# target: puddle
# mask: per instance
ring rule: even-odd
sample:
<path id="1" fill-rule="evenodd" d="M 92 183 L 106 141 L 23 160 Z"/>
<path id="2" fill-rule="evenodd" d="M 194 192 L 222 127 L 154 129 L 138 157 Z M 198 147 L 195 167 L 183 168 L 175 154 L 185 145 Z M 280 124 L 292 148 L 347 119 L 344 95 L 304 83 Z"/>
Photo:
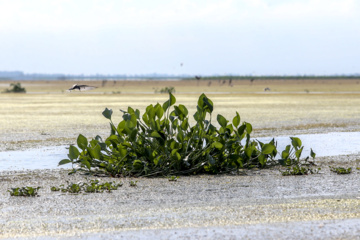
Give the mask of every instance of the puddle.
<path id="1" fill-rule="evenodd" d="M 22 151 L 14 151 L 0 152 L 0 171 L 19 170 L 50 169 L 58 168 L 58 162 L 67 157 L 68 151 L 67 146 L 44 147 L 36 149 L 30 149 Z M 317 157 L 353 154 L 360 154 L 360 132 L 331 132 L 333 133 L 319 134 L 314 134 L 294 135 L 295 137 L 299 137 L 302 141 L 304 148 L 302 156 L 310 156 L 310 148 L 312 148 L 316 154 Z M 281 152 L 286 146 L 291 143 L 289 136 L 280 136 L 274 138 L 278 143 L 278 150 Z M 269 142 L 273 138 L 269 137 L 256 138 L 265 143 Z M 71 165 L 63 165 L 62 168 L 71 168 Z"/>
<path id="2" fill-rule="evenodd" d="M 310 156 L 310 149 L 311 147 L 316 154 L 316 157 L 335 156 L 339 155 L 358 154 L 360 153 L 360 132 L 330 132 L 332 133 L 318 134 L 311 134 L 297 135 L 291 136 L 300 138 L 304 147 L 302 154 L 302 156 Z M 278 143 L 277 147 L 278 151 L 282 151 L 285 147 L 291 143 L 289 136 L 279 136 L 274 138 Z M 261 142 L 266 143 L 271 141 L 273 137 L 264 137 L 260 138 L 256 138 Z"/>
<path id="3" fill-rule="evenodd" d="M 47 169 L 53 169 L 57 168 L 59 161 L 67 157 L 68 151 L 68 146 L 55 146 L 53 147 L 46 147 L 34 149 L 30 149 L 21 151 L 14 151 L 0 152 L 0 171 L 19 170 L 24 170 Z M 71 168 L 71 164 L 69 165 L 63 165 L 62 168 Z"/>

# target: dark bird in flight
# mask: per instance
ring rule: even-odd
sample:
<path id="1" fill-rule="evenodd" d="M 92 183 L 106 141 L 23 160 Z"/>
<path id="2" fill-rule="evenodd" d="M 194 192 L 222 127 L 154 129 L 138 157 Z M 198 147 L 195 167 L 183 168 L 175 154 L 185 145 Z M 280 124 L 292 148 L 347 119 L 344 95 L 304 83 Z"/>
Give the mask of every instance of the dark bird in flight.
<path id="1" fill-rule="evenodd" d="M 97 87 L 85 85 L 81 85 L 75 84 L 69 89 L 68 89 L 69 91 L 77 89 L 80 91 L 83 90 L 87 91 L 85 90 L 91 90 L 97 88 Z"/>
<path id="2" fill-rule="evenodd" d="M 195 76 L 196 81 L 197 80 L 200 80 L 201 78 L 201 76 Z"/>

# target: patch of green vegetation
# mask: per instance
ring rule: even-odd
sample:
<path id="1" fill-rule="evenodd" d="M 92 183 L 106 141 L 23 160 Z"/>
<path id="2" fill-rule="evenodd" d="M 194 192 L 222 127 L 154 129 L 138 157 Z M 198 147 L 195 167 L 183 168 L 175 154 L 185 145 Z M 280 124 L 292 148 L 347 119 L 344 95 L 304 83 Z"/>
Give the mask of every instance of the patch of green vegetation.
<path id="1" fill-rule="evenodd" d="M 175 93 L 175 88 L 173 87 L 167 87 L 160 89 L 159 91 L 157 90 L 156 89 L 155 93 Z"/>
<path id="2" fill-rule="evenodd" d="M 178 181 L 176 180 L 180 177 L 174 176 L 169 176 L 168 179 L 170 181 Z"/>
<path id="3" fill-rule="evenodd" d="M 352 168 L 350 167 L 351 168 L 336 167 L 329 166 L 330 170 L 330 171 L 334 172 L 338 174 L 350 174 L 352 172 Z"/>
<path id="4" fill-rule="evenodd" d="M 23 196 L 28 197 L 33 196 L 31 197 L 38 196 L 38 190 L 42 187 L 27 187 L 29 186 L 25 187 L 11 188 L 12 189 L 8 190 L 8 193 L 9 191 L 11 196 Z"/>
<path id="5" fill-rule="evenodd" d="M 99 135 L 90 141 L 80 133 L 77 139 L 77 146 L 70 145 L 68 159 L 60 160 L 59 165 L 71 163 L 73 167 L 72 173 L 81 171 L 92 174 L 106 174 L 114 177 L 131 176 L 171 176 L 207 173 L 214 174 L 236 172 L 240 168 L 263 168 L 280 163 L 274 159 L 278 153 L 277 144 L 273 138 L 268 144 L 255 140 L 251 140 L 252 124 L 245 122 L 241 123 L 239 112 L 230 121 L 220 114 L 216 115 L 216 120 L 220 127 L 218 129 L 213 123 L 213 103 L 204 93 L 198 98 L 197 109 L 193 117 L 196 122 L 195 126 L 190 126 L 187 108 L 183 104 L 175 105 L 177 99 L 169 92 L 169 99 L 162 104 L 150 104 L 142 116 L 139 110 L 128 107 L 127 111 L 123 111 L 123 120 L 116 125 L 112 120 L 113 111 L 106 108 L 101 114 L 110 121 L 110 135 L 104 142 Z M 289 165 L 300 164 L 300 158 L 303 147 L 299 138 L 291 138 L 292 145 L 288 145 L 282 153 L 282 161 Z M 314 159 L 316 154 L 312 152 L 312 156 Z"/>
<path id="6" fill-rule="evenodd" d="M 310 154 L 314 161 L 309 161 L 309 157 L 302 160 L 301 155 L 304 147 L 300 139 L 295 137 L 291 137 L 291 145 L 287 145 L 284 151 L 282 151 L 281 155 L 282 159 L 278 160 L 280 164 L 288 167 L 284 170 L 280 170 L 283 176 L 298 175 L 304 175 L 318 173 L 322 168 L 313 168 L 310 166 L 315 166 L 314 160 L 316 155 L 311 148 Z"/>
<path id="7" fill-rule="evenodd" d="M 130 187 L 136 187 L 137 186 L 137 182 L 139 181 L 130 181 L 129 184 Z"/>
<path id="8" fill-rule="evenodd" d="M 26 89 L 22 87 L 21 88 L 21 83 L 11 83 L 10 86 L 12 88 L 8 89 L 7 89 L 3 92 L 6 93 L 26 93 Z"/>
<path id="9" fill-rule="evenodd" d="M 111 192 L 112 190 L 116 190 L 123 185 L 122 183 L 108 182 L 102 183 L 101 184 L 99 180 L 90 180 L 87 184 L 86 182 L 74 183 L 68 183 L 68 185 L 64 186 L 65 185 L 61 185 L 58 187 L 55 186 L 51 187 L 51 191 L 58 191 L 72 193 L 76 194 L 79 193 L 83 192 L 90 193 L 99 193 L 105 191 Z"/>

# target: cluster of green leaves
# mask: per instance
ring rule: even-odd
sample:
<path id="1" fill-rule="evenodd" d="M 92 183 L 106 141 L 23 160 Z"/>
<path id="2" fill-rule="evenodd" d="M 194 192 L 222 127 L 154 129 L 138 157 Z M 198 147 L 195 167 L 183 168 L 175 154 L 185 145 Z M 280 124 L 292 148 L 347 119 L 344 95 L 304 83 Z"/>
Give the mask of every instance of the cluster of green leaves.
<path id="1" fill-rule="evenodd" d="M 38 196 L 38 190 L 42 187 L 18 187 L 16 188 L 11 188 L 11 189 L 7 191 L 11 193 L 9 194 L 12 196 L 24 196 L 28 197 L 33 196 Z"/>
<path id="2" fill-rule="evenodd" d="M 137 182 L 139 181 L 132 181 L 132 179 L 129 183 L 129 186 L 132 187 L 137 187 Z"/>
<path id="3" fill-rule="evenodd" d="M 22 87 L 21 88 L 21 83 L 11 83 L 10 86 L 12 88 L 8 89 L 7 89 L 3 92 L 6 93 L 26 93 L 26 89 Z"/>
<path id="4" fill-rule="evenodd" d="M 160 89 L 159 93 L 175 93 L 175 88 L 173 87 L 167 87 Z M 157 89 L 156 92 L 157 94 Z"/>
<path id="5" fill-rule="evenodd" d="M 350 167 L 351 168 L 336 167 L 329 166 L 330 170 L 330 171 L 334 172 L 338 174 L 350 174 L 352 172 L 352 168 Z"/>
<path id="6" fill-rule="evenodd" d="M 180 177 L 176 176 L 169 176 L 168 179 L 170 181 L 178 181 L 176 180 Z"/>
<path id="7" fill-rule="evenodd" d="M 220 127 L 218 129 L 212 122 L 213 103 L 204 93 L 198 98 L 197 109 L 193 117 L 196 122 L 194 126 L 190 126 L 189 121 L 188 109 L 183 104 L 175 105 L 177 99 L 169 92 L 169 99 L 162 104 L 148 105 L 145 112 L 142 116 L 139 110 L 128 107 L 127 111 L 123 111 L 123 120 L 115 126 L 112 120 L 113 111 L 106 108 L 102 113 L 105 118 L 109 119 L 111 131 L 110 136 L 104 141 L 98 136 L 88 142 L 87 138 L 80 134 L 77 139 L 77 147 L 70 145 L 68 159 L 61 160 L 58 165 L 73 163 L 73 172 L 82 171 L 97 173 L 104 173 L 115 177 L 126 176 L 152 176 L 159 175 L 166 176 L 186 174 L 207 173 L 215 174 L 235 171 L 241 168 L 257 167 L 262 168 L 275 163 L 275 157 L 278 153 L 274 139 L 267 144 L 256 140 L 251 140 L 252 124 L 245 122 L 241 123 L 240 115 L 236 113 L 231 122 L 218 113 L 216 120 Z M 292 138 L 292 149 L 290 145 L 282 152 L 282 158 L 284 162 L 291 163 L 299 161 L 303 147 L 297 138 Z"/>
<path id="8" fill-rule="evenodd" d="M 108 182 L 102 183 L 101 184 L 99 180 L 90 180 L 87 184 L 86 182 L 74 183 L 68 183 L 66 186 L 62 185 L 58 186 L 60 187 L 54 187 L 56 186 L 51 187 L 51 191 L 58 191 L 72 193 L 78 193 L 82 192 L 91 193 L 98 193 L 106 191 L 111 192 L 112 190 L 116 190 L 123 185 L 122 183 Z"/>
<path id="9" fill-rule="evenodd" d="M 286 170 L 281 171 L 283 176 L 296 175 L 305 175 L 310 174 L 317 173 L 322 169 L 318 168 L 314 168 L 310 167 L 315 165 L 314 160 L 316 155 L 311 148 L 310 154 L 313 159 L 313 161 L 309 161 L 309 157 L 306 158 L 302 160 L 301 157 L 304 146 L 302 146 L 302 143 L 300 139 L 296 137 L 290 137 L 291 141 L 291 145 L 287 145 L 285 149 L 286 150 L 283 150 L 281 154 L 281 158 L 278 162 L 282 165 L 287 166 Z"/>

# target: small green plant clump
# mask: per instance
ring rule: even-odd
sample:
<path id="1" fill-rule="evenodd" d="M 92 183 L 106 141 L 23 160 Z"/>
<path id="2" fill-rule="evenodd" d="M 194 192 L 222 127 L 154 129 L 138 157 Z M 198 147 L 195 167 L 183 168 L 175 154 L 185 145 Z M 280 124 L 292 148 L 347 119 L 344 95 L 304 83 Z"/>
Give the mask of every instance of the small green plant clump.
<path id="1" fill-rule="evenodd" d="M 90 182 L 88 183 L 81 182 L 79 183 L 68 183 L 68 185 L 64 186 L 65 185 L 61 185 L 58 187 L 54 187 L 56 186 L 51 187 L 51 191 L 58 191 L 72 193 L 76 194 L 79 193 L 83 192 L 90 193 L 100 193 L 105 191 L 111 192 L 112 190 L 116 190 L 124 184 L 120 183 L 110 182 L 101 183 L 97 180 L 90 180 Z"/>
<path id="2" fill-rule="evenodd" d="M 178 181 L 176 180 L 180 177 L 174 176 L 169 176 L 168 179 L 170 181 Z"/>
<path id="3" fill-rule="evenodd" d="M 21 83 L 11 83 L 10 86 L 12 88 L 8 89 L 7 89 L 3 92 L 6 93 L 26 93 L 26 89 L 22 87 L 21 88 Z"/>
<path id="4" fill-rule="evenodd" d="M 139 181 L 130 181 L 129 184 L 130 187 L 137 187 L 137 182 Z"/>
<path id="5" fill-rule="evenodd" d="M 282 151 L 281 156 L 283 158 L 279 160 L 279 163 L 284 166 L 286 166 L 286 170 L 280 170 L 283 176 L 298 175 L 305 175 L 317 173 L 322 169 L 320 168 L 311 168 L 313 167 L 310 167 L 315 165 L 314 160 L 316 155 L 313 151 L 312 148 L 310 154 L 313 159 L 313 161 L 309 161 L 309 157 L 305 158 L 302 161 L 301 156 L 303 149 L 302 143 L 300 139 L 295 137 L 290 137 L 292 146 L 290 145 L 286 146 L 285 150 Z"/>
<path id="6" fill-rule="evenodd" d="M 330 171 L 334 172 L 338 174 L 350 174 L 352 172 L 352 168 L 350 167 L 351 168 L 336 167 L 329 166 L 330 170 Z"/>
<path id="7" fill-rule="evenodd" d="M 157 92 L 162 93 L 175 93 L 175 88 L 173 87 L 167 87 L 163 88 L 158 91 L 156 89 L 156 94 Z"/>
<path id="8" fill-rule="evenodd" d="M 11 188 L 11 189 L 7 191 L 11 193 L 9 194 L 12 196 L 21 196 L 30 197 L 38 196 L 38 190 L 42 187 L 30 187 L 26 186 L 28 187 L 23 187 Z"/>
<path id="9" fill-rule="evenodd" d="M 240 115 L 236 113 L 231 122 L 219 113 L 216 117 L 216 123 L 220 126 L 216 128 L 212 114 L 214 107 L 212 102 L 204 93 L 199 97 L 195 113 L 193 117 L 196 123 L 192 127 L 189 123 L 190 119 L 187 108 L 183 104 L 175 105 L 177 99 L 169 92 L 169 99 L 162 104 L 150 104 L 146 109 L 145 113 L 141 115 L 139 110 L 128 107 L 127 111 L 123 111 L 123 120 L 116 125 L 112 120 L 113 111 L 106 108 L 101 114 L 110 121 L 110 136 L 104 141 L 98 136 L 89 141 L 86 137 L 80 134 L 77 139 L 77 146 L 70 145 L 68 159 L 60 160 L 59 165 L 71 163 L 73 167 L 72 173 L 83 171 L 88 173 L 105 174 L 115 177 L 132 176 L 171 176 L 207 173 L 214 174 L 236 172 L 241 168 L 248 168 L 253 167 L 262 168 L 280 163 L 274 159 L 278 153 L 277 144 L 274 139 L 267 143 L 251 139 L 252 125 L 247 122 L 241 123 Z M 300 158 L 303 148 L 300 139 L 294 137 L 291 144 L 281 154 L 282 160 L 288 164 L 300 163 Z M 312 153 L 313 159 L 316 155 Z"/>

